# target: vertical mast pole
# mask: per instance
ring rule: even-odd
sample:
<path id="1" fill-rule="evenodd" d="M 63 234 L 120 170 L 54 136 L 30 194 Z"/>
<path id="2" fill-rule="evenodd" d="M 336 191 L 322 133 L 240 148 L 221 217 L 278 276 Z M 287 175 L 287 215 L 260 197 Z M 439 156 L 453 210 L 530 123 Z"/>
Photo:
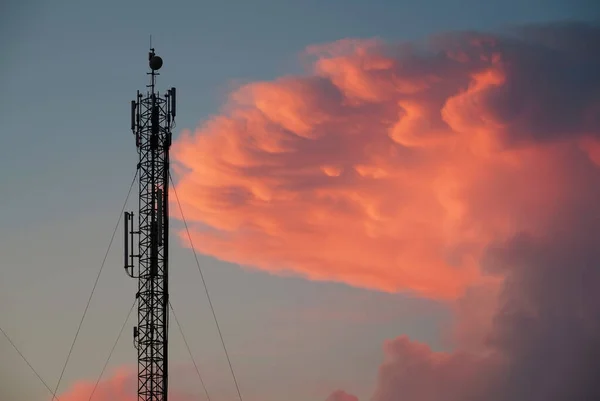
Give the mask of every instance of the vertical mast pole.
<path id="1" fill-rule="evenodd" d="M 175 88 L 170 88 L 162 98 L 155 88 L 158 71 L 162 66 L 163 62 L 152 47 L 149 52 L 150 80 L 146 94 L 139 93 L 131 105 L 131 126 L 136 138 L 136 145 L 139 156 L 138 170 L 139 176 L 139 198 L 138 231 L 133 230 L 133 213 L 126 211 L 125 244 L 125 270 L 129 276 L 138 279 L 138 324 L 134 329 L 134 343 L 138 351 L 138 401 L 168 401 L 168 321 L 169 315 L 168 250 L 169 222 L 168 203 L 169 181 L 169 153 L 172 136 L 171 130 L 175 115 Z M 133 242 L 134 234 L 138 235 L 139 241 L 136 255 Z M 136 270 L 134 266 L 134 257 L 138 261 Z"/>

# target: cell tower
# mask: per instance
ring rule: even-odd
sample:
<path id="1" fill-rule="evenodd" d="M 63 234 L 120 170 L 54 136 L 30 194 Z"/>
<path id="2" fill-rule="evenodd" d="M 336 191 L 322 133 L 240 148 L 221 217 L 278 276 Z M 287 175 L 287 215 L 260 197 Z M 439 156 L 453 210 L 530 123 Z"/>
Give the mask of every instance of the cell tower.
<path id="1" fill-rule="evenodd" d="M 138 323 L 134 330 L 134 344 L 138 352 L 138 401 L 166 401 L 168 389 L 168 331 L 169 303 L 168 280 L 168 250 L 169 216 L 168 209 L 169 177 L 169 153 L 172 136 L 171 130 L 176 114 L 176 89 L 171 87 L 162 97 L 155 90 L 155 82 L 164 61 L 155 52 L 152 47 L 149 52 L 150 82 L 144 95 L 138 91 L 136 99 L 131 102 L 131 128 L 134 134 L 139 158 L 137 166 L 139 178 L 139 198 L 138 231 L 134 230 L 133 212 L 125 212 L 124 267 L 129 276 L 138 280 Z M 137 250 L 134 240 L 137 235 Z M 138 261 L 135 269 L 134 260 Z"/>

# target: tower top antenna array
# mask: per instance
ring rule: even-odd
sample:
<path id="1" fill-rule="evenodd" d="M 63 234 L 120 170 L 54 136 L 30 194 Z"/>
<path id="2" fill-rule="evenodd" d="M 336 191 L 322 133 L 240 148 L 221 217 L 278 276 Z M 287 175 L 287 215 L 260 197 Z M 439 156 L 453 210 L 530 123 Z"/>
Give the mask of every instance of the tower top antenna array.
<path id="1" fill-rule="evenodd" d="M 171 87 L 162 97 L 155 89 L 156 79 L 163 64 L 163 59 L 155 54 L 155 49 L 151 47 L 149 52 L 150 82 L 144 95 L 138 91 L 136 99 L 131 102 L 131 129 L 134 135 L 138 153 L 139 203 L 137 231 L 134 227 L 134 212 L 125 212 L 124 227 L 124 265 L 127 275 L 138 280 L 138 290 L 136 296 L 138 303 L 138 325 L 133 329 L 134 345 L 138 352 L 138 401 L 168 401 L 168 322 L 169 290 L 168 285 L 169 271 L 168 267 L 169 219 L 168 206 L 169 184 L 169 154 L 172 138 L 172 128 L 176 114 L 176 89 Z"/>

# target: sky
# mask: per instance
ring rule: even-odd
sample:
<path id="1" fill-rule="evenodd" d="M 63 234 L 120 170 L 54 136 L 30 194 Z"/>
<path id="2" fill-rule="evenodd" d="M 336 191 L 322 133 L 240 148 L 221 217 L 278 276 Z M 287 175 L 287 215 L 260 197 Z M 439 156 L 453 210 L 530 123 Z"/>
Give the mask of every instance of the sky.
<path id="1" fill-rule="evenodd" d="M 158 88 L 178 87 L 178 113 L 173 152 L 175 180 L 244 399 L 249 401 L 364 400 L 436 400 L 439 394 L 465 401 L 493 392 L 498 399 L 584 399 L 587 395 L 586 373 L 598 367 L 594 353 L 600 304 L 590 284 L 598 283 L 596 229 L 600 155 L 598 31 L 571 25 L 542 25 L 559 21 L 598 22 L 600 9 L 593 1 L 323 1 L 107 2 L 4 2 L 0 9 L 0 46 L 3 51 L 0 150 L 0 324 L 50 387 L 54 389 L 133 176 L 137 157 L 129 125 L 129 102 L 146 83 L 148 36 L 164 62 Z M 95 382 L 134 298 L 136 283 L 122 272 L 122 233 L 119 229 L 58 393 L 63 401 L 88 400 L 89 382 Z M 191 250 L 186 244 L 177 209 L 173 208 L 171 299 L 213 400 L 232 400 L 237 397 Z M 0 400 L 49 401 L 48 392 L 6 340 L 0 337 Z M 96 400 L 116 399 L 111 386 L 123 385 L 126 401 L 135 362 L 130 320 L 114 354 Z M 172 326 L 172 363 L 178 400 L 203 394 L 181 337 Z M 559 367 L 540 378 L 534 374 L 546 358 Z M 133 192 L 127 208 L 135 209 Z"/>

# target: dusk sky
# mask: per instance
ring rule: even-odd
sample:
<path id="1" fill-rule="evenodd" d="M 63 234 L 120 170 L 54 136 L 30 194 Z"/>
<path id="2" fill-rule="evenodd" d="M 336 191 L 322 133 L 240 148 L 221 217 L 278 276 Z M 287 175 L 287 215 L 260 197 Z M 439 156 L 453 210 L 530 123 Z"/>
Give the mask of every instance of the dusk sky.
<path id="1" fill-rule="evenodd" d="M 129 125 L 129 103 L 146 84 L 148 36 L 164 62 L 157 88 L 177 87 L 178 112 L 173 151 L 173 174 L 244 401 L 368 401 L 423 401 L 454 400 L 532 401 L 585 400 L 600 396 L 600 387 L 591 390 L 587 374 L 600 368 L 600 301 L 593 285 L 600 285 L 598 227 L 600 216 L 600 9 L 594 0 L 417 1 L 153 1 L 7 1 L 0 8 L 1 77 L 0 214 L 0 325 L 51 388 L 55 387 L 135 171 L 137 153 Z M 120 226 L 58 393 L 61 401 L 86 401 L 133 301 L 137 284 L 123 272 Z M 233 401 L 238 397 L 177 208 L 172 204 L 171 299 L 213 401 Z M 4 337 L 0 336 L 0 401 L 49 401 L 52 396 Z M 132 343 L 133 316 L 128 322 L 94 401 L 133 401 L 136 352 Z M 176 324 L 171 325 L 173 401 L 206 399 Z M 136 211 L 136 190 L 132 192 L 126 209 Z"/>

